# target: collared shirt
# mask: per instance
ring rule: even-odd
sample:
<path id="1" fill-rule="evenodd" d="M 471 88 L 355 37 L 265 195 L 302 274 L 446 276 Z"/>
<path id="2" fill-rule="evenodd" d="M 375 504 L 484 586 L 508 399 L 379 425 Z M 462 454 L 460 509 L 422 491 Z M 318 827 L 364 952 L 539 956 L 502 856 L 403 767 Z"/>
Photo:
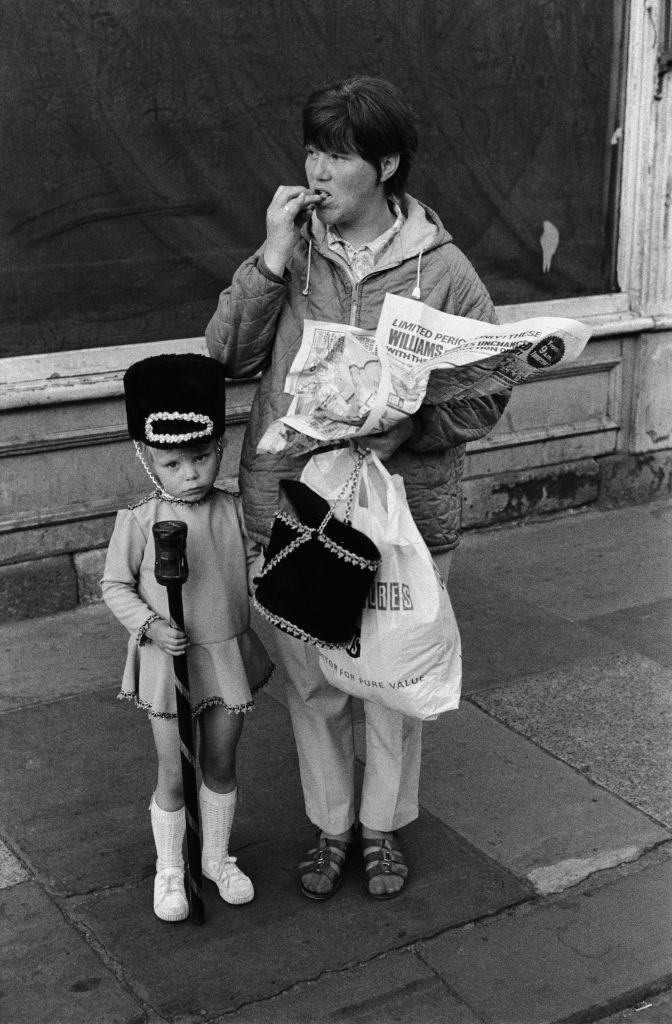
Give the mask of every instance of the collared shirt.
<path id="1" fill-rule="evenodd" d="M 327 227 L 325 238 L 329 249 L 342 257 L 348 265 L 356 283 L 371 272 L 382 256 L 389 248 L 406 219 L 397 203 L 393 202 L 393 211 L 396 215 L 396 219 L 393 225 L 374 240 L 356 248 L 343 238 L 337 230 L 331 226 Z"/>

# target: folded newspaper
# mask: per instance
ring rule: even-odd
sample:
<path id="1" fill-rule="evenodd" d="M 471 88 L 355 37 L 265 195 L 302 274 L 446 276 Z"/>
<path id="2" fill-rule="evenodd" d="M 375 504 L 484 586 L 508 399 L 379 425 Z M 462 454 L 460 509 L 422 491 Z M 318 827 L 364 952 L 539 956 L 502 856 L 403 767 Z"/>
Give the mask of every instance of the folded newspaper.
<path id="1" fill-rule="evenodd" d="M 299 454 L 332 444 L 385 431 L 401 419 L 414 413 L 423 402 L 434 404 L 495 393 L 579 357 L 590 336 L 590 328 L 577 320 L 555 317 L 538 317 L 499 326 L 440 312 L 423 303 L 387 293 L 375 333 L 340 324 L 305 320 L 301 346 L 286 378 L 285 391 L 293 396 L 286 415 L 272 423 L 259 442 L 259 451 Z"/>

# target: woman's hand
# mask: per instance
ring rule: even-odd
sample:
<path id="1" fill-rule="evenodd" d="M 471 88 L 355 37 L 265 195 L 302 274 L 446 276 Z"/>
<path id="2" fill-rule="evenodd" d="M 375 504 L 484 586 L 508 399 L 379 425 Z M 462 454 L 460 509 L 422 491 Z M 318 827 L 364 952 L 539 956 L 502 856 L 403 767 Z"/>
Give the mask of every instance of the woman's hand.
<path id="1" fill-rule="evenodd" d="M 375 452 L 380 460 L 385 463 L 402 444 L 410 438 L 413 428 L 411 417 L 406 417 L 383 433 L 367 436 L 357 440 L 360 446 Z"/>
<path id="2" fill-rule="evenodd" d="M 250 597 L 254 596 L 258 583 L 259 578 L 264 565 L 265 557 L 263 550 L 260 549 L 258 553 L 254 559 L 248 563 L 247 569 L 248 579 L 248 594 Z"/>
<path id="3" fill-rule="evenodd" d="M 156 619 L 148 628 L 145 635 L 162 650 L 169 655 L 174 656 L 179 656 L 185 653 L 188 646 L 188 637 L 184 632 L 172 626 L 163 619 Z"/>
<path id="4" fill-rule="evenodd" d="M 280 186 L 276 191 L 266 212 L 266 223 L 267 237 L 264 252 L 264 261 L 269 270 L 278 276 L 282 276 L 298 237 L 301 224 L 310 217 L 314 208 L 322 199 L 321 195 L 302 186 Z"/>

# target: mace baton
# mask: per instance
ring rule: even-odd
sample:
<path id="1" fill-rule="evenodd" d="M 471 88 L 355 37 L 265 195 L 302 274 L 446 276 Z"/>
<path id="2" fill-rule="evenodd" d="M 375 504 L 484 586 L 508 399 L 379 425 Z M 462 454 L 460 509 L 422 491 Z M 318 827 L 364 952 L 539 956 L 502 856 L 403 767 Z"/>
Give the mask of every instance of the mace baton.
<path id="1" fill-rule="evenodd" d="M 202 924 L 204 919 L 203 884 L 201 861 L 201 834 L 193 723 L 186 652 L 173 658 L 183 786 L 186 823 L 188 894 L 191 923 Z M 168 606 L 172 623 L 184 632 L 182 588 L 188 577 L 186 550 L 187 524 L 180 520 L 156 522 L 153 527 L 155 546 L 155 574 L 157 582 L 167 588 Z"/>

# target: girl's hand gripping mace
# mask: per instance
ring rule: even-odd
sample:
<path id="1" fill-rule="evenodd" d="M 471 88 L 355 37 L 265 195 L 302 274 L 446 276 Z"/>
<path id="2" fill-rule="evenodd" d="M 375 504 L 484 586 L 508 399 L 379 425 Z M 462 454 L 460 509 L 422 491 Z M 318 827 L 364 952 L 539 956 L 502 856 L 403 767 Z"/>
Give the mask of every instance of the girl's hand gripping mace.
<path id="1" fill-rule="evenodd" d="M 195 924 L 202 924 L 204 919 L 203 886 L 201 859 L 201 840 L 194 736 L 186 653 L 173 657 L 175 677 L 177 712 L 180 741 L 181 763 L 186 821 L 188 893 L 190 909 L 190 920 Z M 158 521 L 153 527 L 155 546 L 155 577 L 160 585 L 166 586 L 170 616 L 177 627 L 184 632 L 184 622 L 182 598 L 182 586 L 188 578 L 188 567 L 186 557 L 187 525 L 183 521 Z"/>

